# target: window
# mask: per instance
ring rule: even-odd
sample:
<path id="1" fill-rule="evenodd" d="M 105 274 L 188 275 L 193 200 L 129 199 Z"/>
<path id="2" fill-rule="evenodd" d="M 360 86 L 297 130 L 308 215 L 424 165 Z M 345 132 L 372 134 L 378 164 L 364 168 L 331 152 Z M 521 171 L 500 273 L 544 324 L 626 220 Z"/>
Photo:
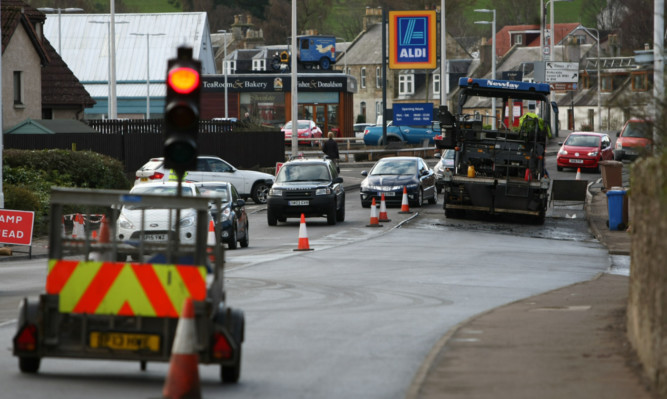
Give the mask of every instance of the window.
<path id="1" fill-rule="evenodd" d="M 376 120 L 377 122 L 377 117 L 382 116 L 383 112 L 383 105 L 382 101 L 376 101 L 375 106 Z"/>
<path id="2" fill-rule="evenodd" d="M 366 68 L 364 67 L 361 68 L 360 84 L 361 88 L 365 88 L 366 86 Z"/>
<path id="3" fill-rule="evenodd" d="M 574 42 L 574 44 L 584 44 L 586 43 L 586 39 L 585 35 L 581 34 L 582 35 L 572 35 Z"/>
<path id="4" fill-rule="evenodd" d="M 605 92 L 609 92 L 613 91 L 613 81 L 612 76 L 602 76 L 601 79 L 601 91 Z"/>
<path id="5" fill-rule="evenodd" d="M 363 120 L 366 121 L 366 115 L 367 109 L 365 100 L 360 103 L 360 115 L 364 116 L 363 117 Z"/>
<path id="6" fill-rule="evenodd" d="M 234 74 L 236 70 L 236 61 L 226 61 L 224 62 L 226 73 L 227 74 Z M 225 71 L 223 71 L 223 74 L 225 74 Z"/>
<path id="7" fill-rule="evenodd" d="M 590 89 L 591 87 L 591 79 L 589 74 L 585 72 L 581 75 L 581 85 L 582 89 Z"/>
<path id="8" fill-rule="evenodd" d="M 523 36 L 520 34 L 515 34 L 517 35 L 513 35 L 513 44 L 521 45 L 523 42 Z"/>
<path id="9" fill-rule="evenodd" d="M 414 94 L 414 75 L 410 74 L 399 75 L 399 95 L 409 95 Z"/>
<path id="10" fill-rule="evenodd" d="M 382 74 L 381 69 L 380 67 L 376 67 L 376 88 L 382 88 Z"/>
<path id="11" fill-rule="evenodd" d="M 13 74 L 14 81 L 13 82 L 13 87 L 14 105 L 23 105 L 23 86 L 22 82 L 23 72 L 21 71 L 14 71 Z"/>
<path id="12" fill-rule="evenodd" d="M 435 95 L 439 95 L 440 93 L 441 88 L 440 81 L 440 74 L 434 74 L 433 77 L 433 94 Z"/>
<path id="13" fill-rule="evenodd" d="M 266 60 L 264 59 L 253 59 L 252 64 L 252 70 L 255 71 L 265 71 L 266 69 Z"/>
<path id="14" fill-rule="evenodd" d="M 632 90 L 635 91 L 644 91 L 648 90 L 648 75 L 645 73 L 639 73 L 637 74 L 633 74 L 632 77 Z"/>

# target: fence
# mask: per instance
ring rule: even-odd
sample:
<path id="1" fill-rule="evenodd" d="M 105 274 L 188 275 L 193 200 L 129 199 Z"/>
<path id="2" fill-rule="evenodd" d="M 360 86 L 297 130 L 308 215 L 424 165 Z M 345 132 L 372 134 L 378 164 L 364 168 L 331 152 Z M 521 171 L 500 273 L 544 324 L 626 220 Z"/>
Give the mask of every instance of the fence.
<path id="1" fill-rule="evenodd" d="M 119 160 L 124 164 L 124 171 L 130 176 L 152 157 L 161 157 L 163 152 L 163 120 L 97 120 L 85 121 L 99 133 L 16 134 L 4 135 L 4 147 L 14 149 L 58 149 L 87 150 L 103 154 Z M 283 135 L 279 129 L 244 127 L 225 121 L 201 121 L 198 137 L 199 154 L 219 156 L 240 169 L 254 169 L 275 166 L 276 162 L 284 161 L 285 144 Z"/>

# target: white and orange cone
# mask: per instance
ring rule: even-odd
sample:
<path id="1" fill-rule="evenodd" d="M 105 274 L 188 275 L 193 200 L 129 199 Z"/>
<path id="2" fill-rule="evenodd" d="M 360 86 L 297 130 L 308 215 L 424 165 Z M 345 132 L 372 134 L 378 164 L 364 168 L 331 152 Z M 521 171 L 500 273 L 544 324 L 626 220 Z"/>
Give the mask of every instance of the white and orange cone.
<path id="1" fill-rule="evenodd" d="M 407 192 L 407 188 L 404 186 L 401 209 L 401 210 L 398 212 L 402 214 L 407 213 L 411 213 L 409 208 L 409 204 Z"/>
<path id="2" fill-rule="evenodd" d="M 305 219 L 305 215 L 302 213 L 301 215 L 299 232 L 298 243 L 298 248 L 293 251 L 307 251 L 311 250 L 308 239 L 306 224 Z"/>
<path id="3" fill-rule="evenodd" d="M 213 220 L 209 220 L 209 225 L 207 239 L 207 244 L 210 245 L 215 245 L 216 243 L 215 226 Z"/>
<path id="4" fill-rule="evenodd" d="M 98 238 L 98 244 L 108 244 L 110 241 L 110 236 L 109 227 L 105 217 L 103 217 L 100 223 L 99 234 L 94 235 Z M 108 261 L 112 260 L 110 252 L 104 250 L 104 248 L 100 248 L 100 251 L 91 252 L 90 259 L 94 261 L 100 261 L 98 262 Z"/>
<path id="5" fill-rule="evenodd" d="M 385 195 L 383 192 L 381 195 L 380 207 L 379 216 L 379 222 L 388 222 L 392 221 L 388 218 L 385 200 Z"/>
<path id="6" fill-rule="evenodd" d="M 78 213 L 77 213 L 74 218 L 73 225 L 72 238 L 78 238 L 82 239 L 85 238 L 84 219 L 82 215 Z"/>
<path id="7" fill-rule="evenodd" d="M 187 298 L 184 303 L 182 311 L 178 322 L 172 349 L 168 374 L 163 389 L 163 399 L 201 398 L 198 368 L 199 359 L 196 349 L 196 328 L 194 320 L 194 304 L 192 298 Z"/>
<path id="8" fill-rule="evenodd" d="M 376 202 L 374 197 L 372 200 L 371 208 L 370 223 L 365 227 L 381 227 L 383 226 L 379 224 L 379 220 L 377 212 L 377 207 Z"/>
<path id="9" fill-rule="evenodd" d="M 576 175 L 575 180 L 581 180 L 581 168 L 578 168 L 577 171 Z"/>

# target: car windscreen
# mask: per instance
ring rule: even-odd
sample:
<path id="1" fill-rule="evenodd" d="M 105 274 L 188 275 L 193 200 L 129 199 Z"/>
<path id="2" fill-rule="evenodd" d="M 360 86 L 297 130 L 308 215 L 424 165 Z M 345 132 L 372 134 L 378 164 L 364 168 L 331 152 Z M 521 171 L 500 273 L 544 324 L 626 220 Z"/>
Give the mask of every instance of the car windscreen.
<path id="1" fill-rule="evenodd" d="M 417 174 L 417 163 L 412 160 L 392 160 L 390 161 L 384 161 L 378 162 L 374 168 L 371 171 L 370 175 L 392 175 L 413 174 Z"/>
<path id="2" fill-rule="evenodd" d="M 306 129 L 310 128 L 310 123 L 308 121 L 302 122 L 304 121 L 299 121 L 298 124 L 298 129 Z"/>
<path id="3" fill-rule="evenodd" d="M 329 171 L 326 165 L 322 164 L 299 164 L 297 165 L 286 165 L 282 166 L 276 179 L 277 183 L 308 181 L 329 181 L 330 179 Z"/>
<path id="4" fill-rule="evenodd" d="M 598 147 L 600 144 L 600 139 L 598 136 L 586 135 L 570 135 L 564 144 L 569 146 L 590 147 Z"/>
<path id="5" fill-rule="evenodd" d="M 200 186 L 199 189 L 202 196 L 205 196 L 219 198 L 224 202 L 228 202 L 229 200 L 228 189 L 224 186 Z"/>
<path id="6" fill-rule="evenodd" d="M 651 132 L 647 123 L 641 122 L 630 122 L 626 127 L 622 135 L 623 137 L 644 138 L 651 138 Z"/>

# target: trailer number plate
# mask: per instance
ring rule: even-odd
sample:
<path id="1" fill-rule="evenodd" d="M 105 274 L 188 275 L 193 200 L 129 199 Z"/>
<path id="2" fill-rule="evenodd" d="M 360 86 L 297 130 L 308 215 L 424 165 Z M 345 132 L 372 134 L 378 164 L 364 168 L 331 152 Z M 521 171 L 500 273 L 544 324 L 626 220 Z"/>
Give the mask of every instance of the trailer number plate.
<path id="1" fill-rule="evenodd" d="M 145 350 L 153 352 L 158 352 L 160 349 L 160 336 L 155 334 L 140 334 L 130 333 L 108 332 L 91 332 L 89 344 L 91 348 L 107 348 L 117 350 L 125 350 L 132 351 Z"/>

